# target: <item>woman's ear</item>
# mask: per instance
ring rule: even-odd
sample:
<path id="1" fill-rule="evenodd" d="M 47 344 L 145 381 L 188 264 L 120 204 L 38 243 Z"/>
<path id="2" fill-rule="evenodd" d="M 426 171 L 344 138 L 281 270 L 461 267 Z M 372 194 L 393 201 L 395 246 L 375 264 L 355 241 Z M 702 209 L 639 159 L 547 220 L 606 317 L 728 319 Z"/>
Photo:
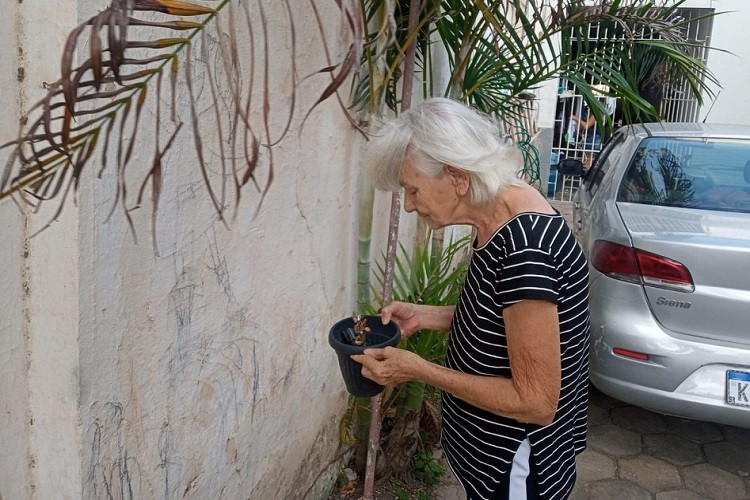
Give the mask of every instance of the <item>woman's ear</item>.
<path id="1" fill-rule="evenodd" d="M 445 165 L 445 174 L 448 175 L 456 189 L 458 196 L 464 196 L 468 193 L 470 181 L 469 175 L 466 171 L 449 165 Z"/>

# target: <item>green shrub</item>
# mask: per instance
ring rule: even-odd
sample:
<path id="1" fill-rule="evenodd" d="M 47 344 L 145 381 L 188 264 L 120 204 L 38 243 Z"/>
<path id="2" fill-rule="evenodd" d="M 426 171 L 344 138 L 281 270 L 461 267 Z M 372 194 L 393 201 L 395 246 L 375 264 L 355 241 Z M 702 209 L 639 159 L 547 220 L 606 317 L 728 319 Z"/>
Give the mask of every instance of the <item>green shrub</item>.
<path id="1" fill-rule="evenodd" d="M 431 452 L 421 452 L 416 455 L 414 462 L 416 477 L 427 485 L 431 486 L 437 484 L 446 471 L 435 458 Z"/>

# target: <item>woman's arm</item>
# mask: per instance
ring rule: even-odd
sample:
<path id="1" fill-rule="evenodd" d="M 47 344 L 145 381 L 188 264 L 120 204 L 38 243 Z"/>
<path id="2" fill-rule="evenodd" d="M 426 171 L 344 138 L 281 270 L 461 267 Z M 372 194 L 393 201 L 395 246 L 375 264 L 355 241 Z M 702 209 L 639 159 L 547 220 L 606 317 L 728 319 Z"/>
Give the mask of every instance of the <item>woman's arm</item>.
<path id="1" fill-rule="evenodd" d="M 450 328 L 455 306 L 434 306 L 400 302 L 392 302 L 381 309 L 381 318 L 384 324 L 388 323 L 393 319 L 399 326 L 404 337 L 407 337 L 416 331 L 423 329 L 446 331 Z"/>
<path id="2" fill-rule="evenodd" d="M 594 115 L 590 113 L 586 121 L 582 120 L 581 118 L 576 115 L 571 115 L 571 119 L 577 123 L 579 128 L 588 129 L 595 124 L 595 119 Z"/>
<path id="3" fill-rule="evenodd" d="M 553 421 L 559 400 L 561 381 L 561 367 L 558 314 L 556 306 L 551 302 L 536 300 L 525 300 L 505 308 L 503 312 L 512 377 L 492 377 L 467 374 L 430 363 L 413 353 L 398 348 L 388 348 L 380 350 L 366 350 L 364 355 L 352 357 L 362 363 L 364 375 L 384 385 L 392 385 L 408 380 L 420 380 L 446 391 L 479 408 L 524 422 L 547 425 Z"/>

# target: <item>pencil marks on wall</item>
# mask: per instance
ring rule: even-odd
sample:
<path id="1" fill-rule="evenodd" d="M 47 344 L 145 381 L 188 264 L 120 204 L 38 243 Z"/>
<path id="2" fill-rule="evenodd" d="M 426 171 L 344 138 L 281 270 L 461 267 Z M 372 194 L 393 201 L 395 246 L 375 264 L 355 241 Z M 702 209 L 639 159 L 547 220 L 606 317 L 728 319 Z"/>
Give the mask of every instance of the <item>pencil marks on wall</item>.
<path id="1" fill-rule="evenodd" d="M 303 204 L 299 219 L 300 245 L 288 245 L 286 258 L 296 266 L 283 270 L 284 282 L 270 291 L 254 282 L 274 272 L 246 272 L 244 254 L 232 246 L 233 236 L 215 225 L 222 223 L 202 212 L 183 219 L 161 220 L 168 232 L 160 242 L 162 253 L 153 269 L 154 278 L 143 284 L 147 292 L 148 321 L 138 316 L 142 309 L 129 309 L 130 323 L 123 333 L 122 347 L 107 352 L 115 361 L 137 350 L 130 381 L 117 363 L 106 381 L 95 384 L 85 399 L 91 403 L 83 415 L 88 429 L 86 459 L 90 465 L 83 495 L 88 498 L 218 498 L 237 498 L 241 491 L 256 489 L 263 470 L 258 464 L 282 459 L 285 451 L 273 450 L 287 416 L 279 410 L 295 385 L 308 385 L 309 359 L 318 325 L 310 323 L 300 311 L 309 306 L 296 304 L 303 295 L 294 288 L 303 276 L 324 281 L 310 207 Z M 195 202 L 196 186 L 188 182 L 179 186 L 176 204 Z M 332 301 L 335 292 L 329 287 L 327 298 L 315 297 L 316 308 Z M 111 313 L 101 312 L 101 322 L 115 324 L 119 320 Z M 120 300 L 131 290 L 112 290 L 111 301 Z M 120 402 L 106 405 L 90 401 L 98 398 Z M 262 454 L 279 452 L 272 460 Z M 295 242 L 298 235 L 286 233 Z M 307 259 L 317 268 L 310 270 Z"/>
<path id="2" fill-rule="evenodd" d="M 211 262 L 209 267 L 216 277 L 228 300 L 232 303 L 236 301 L 231 285 L 231 281 L 228 269 L 226 258 L 219 249 L 215 230 L 212 226 L 206 233 L 206 237 L 208 241 L 208 246 Z"/>
<path id="3" fill-rule="evenodd" d="M 189 334 L 190 327 L 192 320 L 192 311 L 194 299 L 195 284 L 184 284 L 176 283 L 169 294 L 172 305 L 172 311 L 175 317 L 177 328 L 177 332 L 178 336 Z"/>
<path id="4" fill-rule="evenodd" d="M 170 441 L 169 424 L 166 420 L 162 425 L 159 436 L 158 447 L 159 461 L 157 467 L 163 470 L 164 475 L 163 484 L 163 499 L 169 499 L 170 483 L 170 469 L 169 465 L 170 453 Z"/>
<path id="5" fill-rule="evenodd" d="M 90 428 L 89 442 L 91 458 L 89 470 L 89 480 L 93 490 L 94 497 L 116 500 L 132 500 L 140 489 L 140 479 L 141 475 L 140 466 L 136 456 L 132 455 L 125 441 L 126 437 L 124 407 L 120 402 L 108 402 L 103 406 L 101 415 L 96 418 Z"/>

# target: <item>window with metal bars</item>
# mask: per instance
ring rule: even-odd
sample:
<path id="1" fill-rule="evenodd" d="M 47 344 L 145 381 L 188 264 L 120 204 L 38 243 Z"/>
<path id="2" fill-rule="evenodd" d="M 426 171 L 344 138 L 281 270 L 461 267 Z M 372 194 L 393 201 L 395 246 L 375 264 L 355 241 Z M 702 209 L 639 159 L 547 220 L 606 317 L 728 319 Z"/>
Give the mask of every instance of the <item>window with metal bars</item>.
<path id="1" fill-rule="evenodd" d="M 611 116 L 611 120 L 596 120 L 584 102 L 583 95 L 575 83 L 561 78 L 559 84 L 547 194 L 549 198 L 559 201 L 571 201 L 579 185 L 578 179 L 559 175 L 556 168 L 559 161 L 565 158 L 580 159 L 586 168 L 590 166 L 604 143 L 616 128 L 623 123 L 618 100 L 605 94 L 610 90 L 600 85 L 590 76 L 587 82 L 600 97 L 603 107 Z M 646 81 L 640 90 L 643 97 L 658 109 L 664 120 L 670 122 L 689 122 L 698 120 L 700 105 L 689 90 L 687 82 L 669 80 L 669 67 L 662 66 Z M 712 17 L 704 17 L 714 9 L 696 8 L 683 8 L 676 11 L 678 17 L 690 21 L 685 26 L 689 54 L 706 62 L 713 23 Z M 571 45 L 570 50 L 574 54 L 600 49 L 601 44 L 597 45 L 597 40 L 612 40 L 613 34 L 610 30 L 617 29 L 611 24 L 603 23 L 589 27 L 588 37 L 579 41 L 573 32 L 569 38 Z M 652 33 L 642 31 L 636 35 L 642 39 L 653 39 L 658 37 Z M 620 61 L 613 61 L 613 66 L 618 67 Z"/>

